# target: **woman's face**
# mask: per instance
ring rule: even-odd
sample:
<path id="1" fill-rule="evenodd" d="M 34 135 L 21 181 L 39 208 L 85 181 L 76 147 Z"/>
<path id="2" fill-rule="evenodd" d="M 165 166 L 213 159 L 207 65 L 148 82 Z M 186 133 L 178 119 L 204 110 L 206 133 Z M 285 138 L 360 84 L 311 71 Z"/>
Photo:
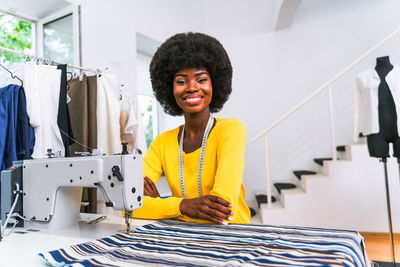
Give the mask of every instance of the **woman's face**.
<path id="1" fill-rule="evenodd" d="M 175 99 L 178 105 L 183 111 L 185 113 L 198 113 L 209 109 L 209 105 L 211 101 L 212 97 L 212 85 L 211 78 L 208 72 L 205 68 L 185 68 L 180 70 L 175 74 L 174 78 L 173 91 Z"/>

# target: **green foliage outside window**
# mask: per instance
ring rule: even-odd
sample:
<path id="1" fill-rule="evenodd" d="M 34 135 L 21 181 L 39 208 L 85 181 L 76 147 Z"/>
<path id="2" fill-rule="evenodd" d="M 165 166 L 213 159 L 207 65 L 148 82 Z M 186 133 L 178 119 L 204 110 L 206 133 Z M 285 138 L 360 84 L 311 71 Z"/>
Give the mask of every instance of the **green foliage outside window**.
<path id="1" fill-rule="evenodd" d="M 157 118 L 156 102 L 155 98 L 147 96 L 139 95 L 138 96 L 138 101 L 139 109 L 141 120 L 143 124 L 146 140 L 147 147 L 149 147 L 152 141 L 153 141 L 157 134 L 157 122 L 155 121 Z"/>
<path id="2" fill-rule="evenodd" d="M 153 124 L 152 109 L 152 105 L 150 105 L 147 110 L 147 111 L 149 114 L 149 118 L 148 125 L 147 125 L 145 130 L 146 140 L 147 147 L 149 147 L 155 136 L 154 137 L 153 128 Z"/>
<path id="3" fill-rule="evenodd" d="M 11 15 L 0 13 L 0 46 L 14 50 L 29 53 L 31 52 L 32 44 L 32 23 L 17 18 Z M 7 63 L 13 63 L 25 61 L 24 57 L 14 54 L 2 51 L 0 51 L 0 62 Z"/>

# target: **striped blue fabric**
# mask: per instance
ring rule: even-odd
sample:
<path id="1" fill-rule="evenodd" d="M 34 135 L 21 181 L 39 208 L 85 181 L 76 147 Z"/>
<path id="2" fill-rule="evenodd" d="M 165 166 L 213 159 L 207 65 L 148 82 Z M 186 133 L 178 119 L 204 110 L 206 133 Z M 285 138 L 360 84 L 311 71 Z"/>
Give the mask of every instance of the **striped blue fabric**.
<path id="1" fill-rule="evenodd" d="M 202 224 L 182 222 L 173 220 L 163 220 L 136 229 L 134 233 L 130 235 L 121 233 L 89 242 L 40 254 L 47 264 L 55 266 L 213 266 L 369 266 L 365 251 L 364 239 L 360 234 L 354 231 L 300 227 L 257 225 L 231 224 L 227 226 L 221 225 Z"/>

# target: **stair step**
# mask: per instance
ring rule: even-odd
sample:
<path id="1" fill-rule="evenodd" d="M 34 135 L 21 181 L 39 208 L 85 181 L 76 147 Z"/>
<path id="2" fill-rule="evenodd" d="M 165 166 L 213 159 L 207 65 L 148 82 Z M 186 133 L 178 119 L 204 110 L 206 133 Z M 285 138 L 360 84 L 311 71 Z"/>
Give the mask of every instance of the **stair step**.
<path id="1" fill-rule="evenodd" d="M 252 217 L 253 217 L 257 214 L 255 209 L 254 209 L 250 207 L 249 208 L 251 216 Z"/>
<path id="2" fill-rule="evenodd" d="M 338 146 L 337 147 L 337 151 L 345 152 L 346 150 L 346 146 L 342 145 Z"/>
<path id="3" fill-rule="evenodd" d="M 314 171 L 303 170 L 299 170 L 297 171 L 293 171 L 294 175 L 300 180 L 302 179 L 301 176 L 304 175 L 314 175 L 318 173 Z"/>
<path id="4" fill-rule="evenodd" d="M 281 190 L 286 189 L 292 189 L 296 188 L 296 185 L 291 183 L 274 183 L 274 185 L 276 188 L 279 194 L 281 194 Z"/>
<path id="5" fill-rule="evenodd" d="M 257 203 L 259 209 L 260 207 L 261 204 L 266 204 L 267 202 L 267 195 L 265 194 L 259 194 L 255 196 Z M 273 196 L 271 196 L 272 203 L 276 202 L 276 198 Z"/>
<path id="6" fill-rule="evenodd" d="M 315 158 L 314 161 L 315 162 L 320 165 L 323 166 L 323 161 L 332 160 L 332 158 Z"/>

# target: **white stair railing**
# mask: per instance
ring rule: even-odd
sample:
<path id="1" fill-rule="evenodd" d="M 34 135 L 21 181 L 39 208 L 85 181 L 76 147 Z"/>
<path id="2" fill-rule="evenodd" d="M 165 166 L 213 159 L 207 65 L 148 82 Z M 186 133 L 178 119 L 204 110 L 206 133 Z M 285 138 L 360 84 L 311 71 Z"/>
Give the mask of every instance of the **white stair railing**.
<path id="1" fill-rule="evenodd" d="M 332 156 L 332 160 L 335 161 L 337 160 L 336 141 L 335 135 L 334 118 L 333 104 L 332 95 L 332 87 L 329 87 L 328 90 L 328 94 L 329 110 L 330 128 L 331 138 Z"/>
<path id="2" fill-rule="evenodd" d="M 251 141 L 253 143 L 263 136 L 264 136 L 265 148 L 266 176 L 267 206 L 270 207 L 272 206 L 272 196 L 271 191 L 272 185 L 270 171 L 270 161 L 268 141 L 268 133 L 274 128 L 280 124 L 290 116 L 298 111 L 302 107 L 326 89 L 328 88 L 329 119 L 330 123 L 331 146 L 332 148 L 332 159 L 335 160 L 337 159 L 336 148 L 336 141 L 334 119 L 334 114 L 332 96 L 332 85 L 340 78 L 367 57 L 398 34 L 400 33 L 400 28 L 398 28 L 384 39 L 375 45 L 343 70 L 337 74 L 323 85 L 307 97 L 279 119 L 266 128 L 254 137 Z"/>

